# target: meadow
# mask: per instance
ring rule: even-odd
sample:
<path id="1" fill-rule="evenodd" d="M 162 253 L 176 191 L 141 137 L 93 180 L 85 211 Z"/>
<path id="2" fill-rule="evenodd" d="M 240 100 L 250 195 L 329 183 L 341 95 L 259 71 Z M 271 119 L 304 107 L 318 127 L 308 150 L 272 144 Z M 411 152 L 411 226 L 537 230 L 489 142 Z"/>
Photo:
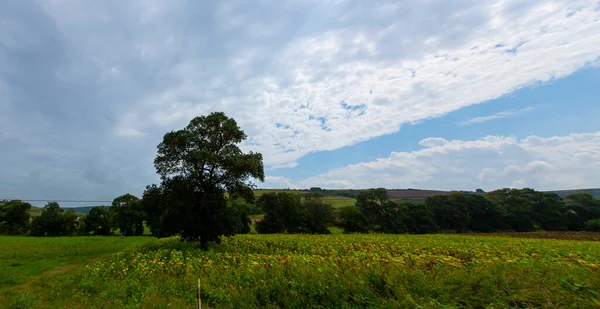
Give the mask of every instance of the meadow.
<path id="1" fill-rule="evenodd" d="M 343 235 L 240 235 L 225 239 L 207 251 L 200 251 L 194 243 L 183 243 L 176 239 L 97 237 L 34 238 L 20 237 L 0 237 L 3 276 L 13 263 L 23 263 L 24 268 L 54 260 L 44 268 L 21 275 L 8 274 L 22 279 L 5 283 L 0 289 L 0 308 L 197 308 L 196 291 L 197 280 L 201 279 L 203 308 L 597 308 L 600 304 L 600 242 L 542 239 L 525 239 L 491 236 L 437 235 Z M 118 252 L 107 257 L 109 251 Z"/>

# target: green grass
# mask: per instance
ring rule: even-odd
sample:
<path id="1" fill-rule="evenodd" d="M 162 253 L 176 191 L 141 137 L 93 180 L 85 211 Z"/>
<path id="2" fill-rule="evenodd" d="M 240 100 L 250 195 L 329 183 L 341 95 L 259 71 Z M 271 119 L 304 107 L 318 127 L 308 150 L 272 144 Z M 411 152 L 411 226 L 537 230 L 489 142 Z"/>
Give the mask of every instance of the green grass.
<path id="1" fill-rule="evenodd" d="M 148 241 L 149 238 L 139 237 L 134 238 L 116 237 L 77 237 L 41 238 L 14 236 L 0 236 L 0 304 L 4 303 L 1 299 L 14 297 L 20 290 L 21 286 L 30 282 L 38 277 L 67 270 L 79 264 L 84 264 L 88 261 L 104 257 L 128 247 Z"/>
<path id="2" fill-rule="evenodd" d="M 353 205 L 357 202 L 355 198 L 351 198 L 340 196 L 324 196 L 323 199 L 326 202 L 330 204 L 335 208 L 339 208 Z M 310 191 L 306 190 L 291 190 L 269 189 L 260 189 L 254 191 L 255 197 L 258 198 L 264 194 L 269 193 L 281 193 L 283 192 L 302 195 L 310 193 Z"/>
<path id="3" fill-rule="evenodd" d="M 340 208 L 342 207 L 355 205 L 356 201 L 356 199 L 354 198 L 350 198 L 338 196 L 327 196 L 323 198 L 324 202 L 331 204 L 334 208 Z"/>
<path id="4" fill-rule="evenodd" d="M 145 237 L 143 246 L 125 250 L 105 260 L 80 268 L 45 276 L 0 302 L 0 308 L 196 308 L 196 285 L 199 277 L 202 281 L 203 308 L 490 308 L 597 308 L 600 304 L 600 247 L 597 242 L 454 235 L 238 235 L 205 252 L 198 250 L 196 244 L 182 243 L 175 239 L 156 240 Z M 39 240 L 26 237 L 16 249 L 25 251 L 27 242 Z"/>
<path id="5" fill-rule="evenodd" d="M 31 217 L 37 217 L 41 216 L 42 212 L 42 208 L 41 208 L 34 206 L 33 205 L 30 211 Z"/>
<path id="6" fill-rule="evenodd" d="M 271 193 L 281 193 L 286 192 L 284 193 L 299 194 L 306 194 L 310 192 L 311 191 L 305 190 L 293 190 L 275 189 L 258 189 L 254 190 L 255 197 L 258 198 L 264 194 Z"/>

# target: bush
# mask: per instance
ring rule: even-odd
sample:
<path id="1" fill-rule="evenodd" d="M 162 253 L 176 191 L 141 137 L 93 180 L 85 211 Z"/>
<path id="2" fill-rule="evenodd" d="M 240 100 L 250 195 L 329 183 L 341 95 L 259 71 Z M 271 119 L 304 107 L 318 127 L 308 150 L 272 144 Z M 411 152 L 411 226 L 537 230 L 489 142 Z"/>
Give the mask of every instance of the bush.
<path id="1" fill-rule="evenodd" d="M 600 219 L 592 219 L 594 220 L 590 220 L 585 223 L 585 230 L 588 231 L 600 232 Z"/>

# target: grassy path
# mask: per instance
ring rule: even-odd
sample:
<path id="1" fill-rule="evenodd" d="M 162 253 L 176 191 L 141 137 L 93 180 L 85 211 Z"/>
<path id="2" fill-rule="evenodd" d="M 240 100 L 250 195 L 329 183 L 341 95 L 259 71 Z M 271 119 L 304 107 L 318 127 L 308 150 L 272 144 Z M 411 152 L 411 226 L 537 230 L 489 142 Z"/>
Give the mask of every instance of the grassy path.
<path id="1" fill-rule="evenodd" d="M 145 237 L 72 237 L 50 238 L 18 237 L 0 236 L 0 309 L 8 305 L 7 299 L 13 299 L 15 295 L 21 294 L 25 291 L 34 288 L 36 284 L 44 280 L 80 267 L 92 262 L 107 258 L 111 255 L 124 249 L 147 241 L 151 238 Z"/>

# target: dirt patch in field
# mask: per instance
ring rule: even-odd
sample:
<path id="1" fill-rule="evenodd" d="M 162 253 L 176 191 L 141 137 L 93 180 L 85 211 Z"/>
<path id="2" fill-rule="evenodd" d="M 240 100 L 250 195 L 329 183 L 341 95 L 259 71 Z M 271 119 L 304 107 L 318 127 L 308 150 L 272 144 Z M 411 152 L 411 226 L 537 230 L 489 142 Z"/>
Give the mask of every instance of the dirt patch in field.
<path id="1" fill-rule="evenodd" d="M 49 271 L 45 272 L 41 275 L 36 278 L 38 278 L 46 276 L 49 276 L 60 273 L 65 272 L 74 268 L 78 266 L 81 266 L 81 264 L 73 264 L 69 265 L 58 267 Z"/>

